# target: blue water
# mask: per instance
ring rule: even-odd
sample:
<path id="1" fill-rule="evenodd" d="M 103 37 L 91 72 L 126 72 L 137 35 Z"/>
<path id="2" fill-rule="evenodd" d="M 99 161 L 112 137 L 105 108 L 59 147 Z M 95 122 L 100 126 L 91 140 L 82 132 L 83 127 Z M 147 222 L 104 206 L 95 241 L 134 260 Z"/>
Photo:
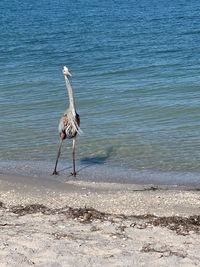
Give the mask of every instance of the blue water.
<path id="1" fill-rule="evenodd" d="M 11 1 L 1 0 L 0 37 L 0 147 L 1 172 L 5 169 L 5 161 L 9 167 L 11 162 L 15 162 L 16 169 L 24 162 L 42 162 L 53 166 L 57 151 L 58 139 L 57 127 L 60 117 L 67 107 L 68 98 L 62 73 L 62 66 L 67 64 L 73 75 L 71 81 L 76 99 L 77 110 L 81 118 L 81 127 L 84 133 L 77 141 L 77 165 L 98 166 L 99 171 L 116 167 L 125 174 L 129 172 L 145 173 L 147 179 L 151 172 L 161 175 L 172 177 L 175 172 L 180 177 L 187 173 L 187 180 L 194 176 L 200 180 L 200 84 L 199 80 L 200 66 L 200 2 L 196 0 L 136 1 L 96 1 L 55 1 L 23 1 L 15 0 Z M 71 143 L 67 140 L 64 145 L 61 160 L 62 164 L 71 164 Z"/>

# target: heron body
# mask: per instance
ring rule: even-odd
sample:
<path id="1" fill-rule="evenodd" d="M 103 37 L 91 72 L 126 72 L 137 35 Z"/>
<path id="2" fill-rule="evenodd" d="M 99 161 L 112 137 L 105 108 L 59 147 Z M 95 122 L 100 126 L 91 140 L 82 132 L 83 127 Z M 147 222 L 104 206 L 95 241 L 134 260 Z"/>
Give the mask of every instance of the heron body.
<path id="1" fill-rule="evenodd" d="M 76 112 L 75 116 L 72 115 L 68 109 L 63 115 L 63 116 L 60 121 L 58 129 L 60 136 L 63 140 L 67 138 L 68 139 L 70 139 L 75 138 L 79 130 L 78 128 L 80 124 L 80 118 L 78 114 Z"/>
<path id="2" fill-rule="evenodd" d="M 63 140 L 68 139 L 72 139 L 73 141 L 72 150 L 73 166 L 73 170 L 72 175 L 76 176 L 75 163 L 75 142 L 77 134 L 81 132 L 80 125 L 80 118 L 76 111 L 75 104 L 75 102 L 73 92 L 68 76 L 72 76 L 71 75 L 66 65 L 63 69 L 63 73 L 65 78 L 66 86 L 68 91 L 69 97 L 69 107 L 63 115 L 61 119 L 60 120 L 58 129 L 60 137 L 60 142 L 57 157 L 53 174 L 58 174 L 57 169 L 58 160 L 60 156 L 61 152 L 61 148 Z"/>

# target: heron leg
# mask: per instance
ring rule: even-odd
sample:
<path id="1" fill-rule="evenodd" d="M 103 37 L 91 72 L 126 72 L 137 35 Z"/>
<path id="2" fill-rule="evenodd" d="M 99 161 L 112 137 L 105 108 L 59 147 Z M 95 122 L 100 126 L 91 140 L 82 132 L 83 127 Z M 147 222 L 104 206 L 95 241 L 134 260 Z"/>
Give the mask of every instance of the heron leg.
<path id="1" fill-rule="evenodd" d="M 71 174 L 75 177 L 76 176 L 75 163 L 75 144 L 76 140 L 74 137 L 73 139 L 72 142 L 73 140 L 72 147 L 72 151 L 73 165 L 73 172 Z"/>
<path id="2" fill-rule="evenodd" d="M 57 169 L 58 160 L 60 156 L 61 152 L 61 148 L 63 140 L 61 137 L 60 141 L 58 151 L 55 165 L 54 170 L 52 174 L 53 175 L 57 175 L 58 174 Z"/>

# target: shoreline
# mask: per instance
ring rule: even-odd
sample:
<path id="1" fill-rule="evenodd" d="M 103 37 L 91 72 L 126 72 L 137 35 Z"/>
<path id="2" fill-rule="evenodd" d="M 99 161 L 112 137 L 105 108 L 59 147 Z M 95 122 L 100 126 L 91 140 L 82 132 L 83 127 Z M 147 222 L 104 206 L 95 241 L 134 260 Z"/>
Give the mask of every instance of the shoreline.
<path id="1" fill-rule="evenodd" d="M 68 180 L 64 183 L 47 177 L 25 177 L 0 174 L 0 225 L 1 243 L 0 258 L 1 266 L 36 266 L 40 267 L 51 266 L 152 266 L 195 266 L 200 264 L 200 257 L 198 252 L 200 248 L 199 238 L 200 228 L 200 196 L 198 190 L 181 187 L 110 183 L 103 183 Z"/>
<path id="2" fill-rule="evenodd" d="M 144 169 L 138 170 L 126 167 L 121 166 L 117 166 L 109 164 L 98 164 L 94 163 L 90 164 L 79 164 L 79 161 L 77 164 L 77 176 L 74 180 L 79 180 L 85 182 L 109 183 L 124 184 L 130 184 L 145 185 L 150 184 L 163 187 L 163 186 L 174 187 L 186 187 L 194 189 L 200 189 L 200 173 L 196 172 L 188 171 L 165 171 L 153 170 L 149 169 L 145 170 Z M 59 175 L 52 178 L 52 173 L 54 165 L 54 162 L 42 161 L 12 161 L 0 161 L 0 175 L 23 176 L 30 177 L 34 177 L 40 179 L 46 178 L 51 180 L 53 179 L 64 183 L 72 180 L 70 173 L 72 166 L 66 163 L 61 161 L 58 166 Z"/>
<path id="3" fill-rule="evenodd" d="M 0 201 L 9 205 L 16 205 L 21 204 L 25 205 L 30 204 L 43 204 L 48 207 L 52 208 L 65 206 L 66 202 L 68 206 L 75 207 L 91 207 L 101 211 L 118 214 L 131 215 L 151 214 L 161 216 L 172 216 L 170 215 L 185 216 L 194 215 L 200 213 L 199 189 L 191 187 L 147 184 L 126 184 L 84 181 L 72 179 L 64 182 L 54 179 L 55 176 L 50 177 L 35 177 L 15 175 L 8 175 L 0 174 L 0 184 L 1 192 Z"/>

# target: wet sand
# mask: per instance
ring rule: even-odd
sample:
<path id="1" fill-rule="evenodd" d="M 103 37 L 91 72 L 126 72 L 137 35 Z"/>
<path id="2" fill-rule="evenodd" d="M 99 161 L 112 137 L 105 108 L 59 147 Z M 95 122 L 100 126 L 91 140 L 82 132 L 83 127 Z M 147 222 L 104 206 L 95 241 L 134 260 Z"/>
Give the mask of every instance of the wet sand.
<path id="1" fill-rule="evenodd" d="M 86 182 L 75 180 L 61 182 L 51 177 L 29 177 L 5 175 L 0 174 L 0 217 L 1 244 L 0 257 L 1 266 L 196 266 L 200 265 L 200 258 L 199 254 L 200 246 L 199 238 L 200 222 L 200 191 L 186 187 L 124 184 Z"/>

